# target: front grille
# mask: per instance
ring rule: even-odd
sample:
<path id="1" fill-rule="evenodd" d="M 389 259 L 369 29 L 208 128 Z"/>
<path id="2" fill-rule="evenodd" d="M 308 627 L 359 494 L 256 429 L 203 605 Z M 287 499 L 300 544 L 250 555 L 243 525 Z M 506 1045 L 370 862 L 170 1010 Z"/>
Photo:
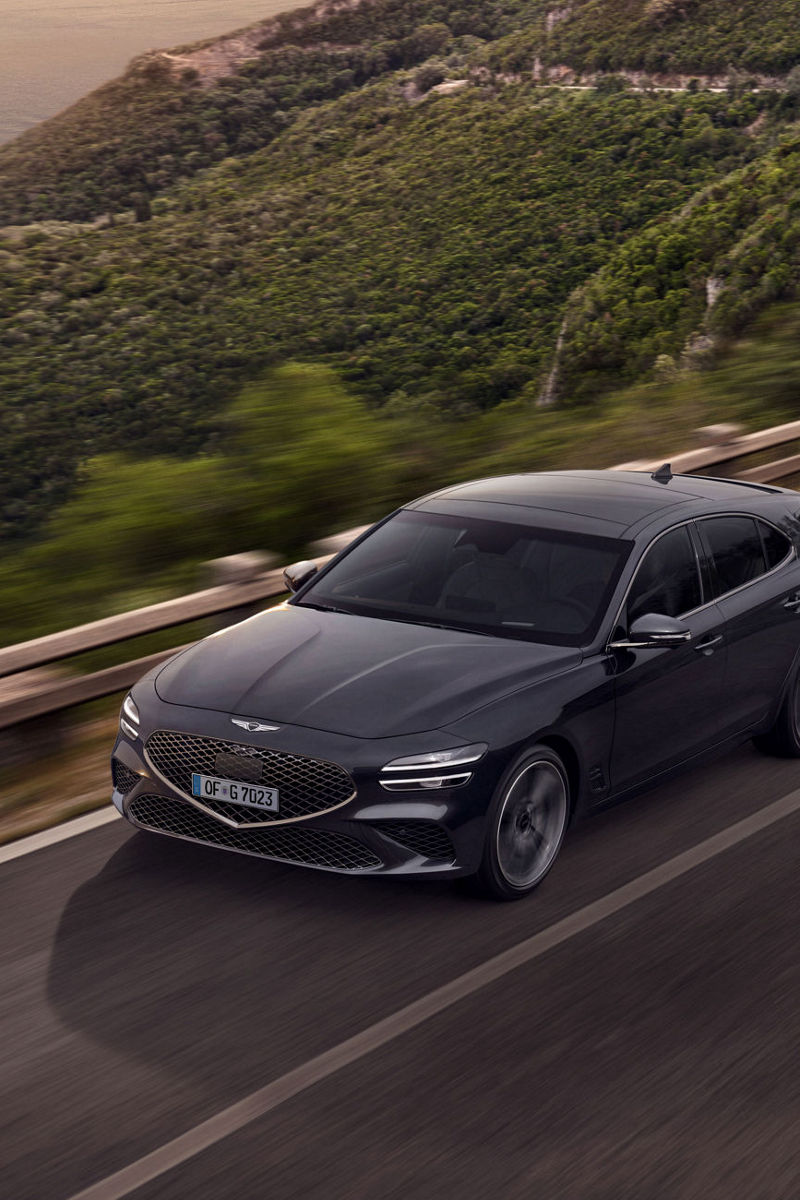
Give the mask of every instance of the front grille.
<path id="1" fill-rule="evenodd" d="M 129 768 L 120 760 L 115 757 L 111 759 L 112 780 L 114 788 L 124 796 L 133 789 L 140 780 L 141 776 Z"/>
<path id="2" fill-rule="evenodd" d="M 453 847 L 446 832 L 435 822 L 423 820 L 383 821 L 374 823 L 374 828 L 390 837 L 414 853 L 426 858 L 443 863 L 453 863 L 455 856 Z"/>
<path id="3" fill-rule="evenodd" d="M 337 832 L 292 826 L 278 828 L 234 829 L 218 822 L 188 803 L 159 796 L 149 795 L 133 799 L 128 809 L 128 816 L 137 824 L 145 828 L 189 839 L 193 841 L 226 848 L 281 861 L 341 871 L 357 871 L 377 868 L 382 865 L 381 859 L 370 849 L 352 837 Z"/>
<path id="4" fill-rule="evenodd" d="M 349 774 L 337 764 L 215 738 L 158 730 L 147 741 L 146 752 L 155 769 L 181 792 L 191 795 L 193 773 L 202 774 L 275 788 L 279 793 L 280 812 L 272 813 L 203 797 L 202 805 L 218 814 L 241 823 L 267 824 L 314 815 L 337 807 L 355 796 L 355 785 Z"/>

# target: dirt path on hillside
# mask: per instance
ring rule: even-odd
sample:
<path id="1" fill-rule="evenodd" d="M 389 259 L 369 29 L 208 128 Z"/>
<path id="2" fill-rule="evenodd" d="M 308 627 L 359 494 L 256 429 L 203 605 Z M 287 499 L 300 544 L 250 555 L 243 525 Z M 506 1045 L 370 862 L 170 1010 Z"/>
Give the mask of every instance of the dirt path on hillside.
<path id="1" fill-rule="evenodd" d="M 283 13 L 196 47 L 173 52 L 158 51 L 148 56 L 167 61 L 175 73 L 195 69 L 201 82 L 207 86 L 234 72 L 248 60 L 258 57 L 263 51 L 263 44 L 278 30 L 302 29 L 311 21 L 320 20 L 338 11 L 356 8 L 369 0 L 321 0 L 317 4 L 298 10 L 295 15 Z M 330 43 L 320 43 L 312 45 L 304 45 L 301 49 L 310 50 L 321 48 L 344 51 L 352 47 Z"/>

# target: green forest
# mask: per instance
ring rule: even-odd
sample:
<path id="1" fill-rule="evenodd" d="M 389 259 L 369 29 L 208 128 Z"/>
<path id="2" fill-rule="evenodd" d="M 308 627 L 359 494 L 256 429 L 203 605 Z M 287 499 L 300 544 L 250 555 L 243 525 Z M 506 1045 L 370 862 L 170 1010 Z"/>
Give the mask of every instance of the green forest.
<path id="1" fill-rule="evenodd" d="M 733 416 L 755 426 L 797 415 L 795 333 L 800 247 L 800 48 L 796 3 L 727 5 L 723 0 L 586 0 L 559 7 L 540 1 L 378 0 L 335 10 L 321 6 L 273 18 L 252 29 L 253 56 L 212 78 L 185 63 L 202 61 L 203 45 L 143 57 L 122 77 L 0 150 L 0 614 L 6 641 L 192 586 L 197 562 L 257 545 L 290 555 L 331 529 L 367 520 L 425 489 L 480 473 L 574 465 L 605 465 L 687 436 L 694 425 Z M 559 67 L 591 82 L 559 87 L 547 73 Z M 625 72 L 692 75 L 669 84 Z"/>
<path id="2" fill-rule="evenodd" d="M 522 70 L 531 54 L 538 55 L 546 65 L 566 64 L 582 72 L 636 69 L 655 74 L 672 72 L 694 76 L 724 76 L 734 69 L 745 75 L 786 75 L 800 60 L 800 25 L 796 0 L 645 0 L 574 0 L 570 3 L 540 5 L 541 20 L 523 25 L 492 48 L 492 56 L 504 61 L 507 70 L 513 65 Z"/>

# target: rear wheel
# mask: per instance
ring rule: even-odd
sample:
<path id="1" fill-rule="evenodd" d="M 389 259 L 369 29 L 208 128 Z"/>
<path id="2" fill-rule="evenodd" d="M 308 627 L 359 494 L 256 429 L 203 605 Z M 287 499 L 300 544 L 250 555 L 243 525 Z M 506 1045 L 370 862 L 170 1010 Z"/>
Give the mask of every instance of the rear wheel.
<path id="1" fill-rule="evenodd" d="M 756 746 L 763 752 L 784 757 L 800 757 L 800 670 L 796 670 L 793 676 L 775 722 L 771 729 L 754 739 Z"/>
<path id="2" fill-rule="evenodd" d="M 568 821 L 570 808 L 568 779 L 564 766 L 557 754 L 545 746 L 536 746 L 516 761 L 499 786 L 491 804 L 483 857 L 476 879 L 481 891 L 499 900 L 515 900 L 524 897 L 538 885 L 550 869 L 560 849 Z"/>

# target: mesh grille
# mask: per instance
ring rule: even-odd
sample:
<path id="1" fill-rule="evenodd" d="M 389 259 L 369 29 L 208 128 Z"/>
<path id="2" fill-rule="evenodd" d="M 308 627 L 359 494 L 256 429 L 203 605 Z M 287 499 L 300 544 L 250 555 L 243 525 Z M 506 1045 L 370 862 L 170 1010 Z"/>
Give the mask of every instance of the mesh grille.
<path id="1" fill-rule="evenodd" d="M 355 795 L 355 786 L 349 774 L 336 764 L 209 737 L 157 730 L 147 741 L 146 750 L 153 765 L 167 780 L 184 793 L 191 794 L 191 775 L 197 773 L 267 786 L 279 790 L 280 812 L 272 813 L 203 797 L 204 806 L 239 823 L 264 823 L 309 816 L 337 807 Z"/>
<path id="2" fill-rule="evenodd" d="M 453 863 L 455 856 L 454 851 L 448 835 L 439 825 L 431 821 L 420 820 L 416 821 L 383 821 L 374 823 L 374 828 L 387 835 L 414 853 L 426 858 L 445 863 Z"/>
<path id="3" fill-rule="evenodd" d="M 114 788 L 124 796 L 139 782 L 141 777 L 135 772 L 129 768 L 117 758 L 112 758 L 111 762 L 112 780 Z"/>
<path id="4" fill-rule="evenodd" d="M 128 816 L 140 826 L 207 844 L 219 846 L 282 861 L 343 871 L 374 869 L 382 865 L 380 858 L 370 849 L 353 838 L 337 832 L 293 826 L 238 830 L 221 824 L 186 802 L 150 795 L 134 799 L 128 809 Z"/>

